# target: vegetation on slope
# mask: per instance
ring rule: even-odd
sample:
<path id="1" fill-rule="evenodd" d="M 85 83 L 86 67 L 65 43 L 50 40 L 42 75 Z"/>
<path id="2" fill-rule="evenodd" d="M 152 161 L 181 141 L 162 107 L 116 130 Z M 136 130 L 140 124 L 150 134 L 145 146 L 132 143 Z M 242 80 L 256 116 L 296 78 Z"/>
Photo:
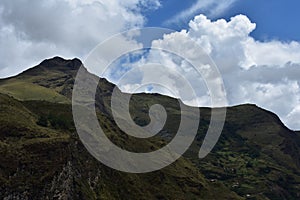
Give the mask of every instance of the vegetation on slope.
<path id="1" fill-rule="evenodd" d="M 198 152 L 208 127 L 210 119 L 210 108 L 200 108 L 201 116 L 198 133 L 193 144 L 183 157 L 171 165 L 162 170 L 145 174 L 132 174 L 116 171 L 105 166 L 93 158 L 84 147 L 78 137 L 72 120 L 71 97 L 75 75 L 82 63 L 77 59 L 67 60 L 56 57 L 45 61 L 39 65 L 22 73 L 18 76 L 0 81 L 0 199 L 15 199 L 300 199 L 300 192 L 300 137 L 299 132 L 294 132 L 286 128 L 275 115 L 254 105 L 245 105 L 228 108 L 225 126 L 219 141 L 211 154 L 201 161 L 198 157 Z M 170 142 L 176 133 L 180 119 L 179 103 L 174 99 L 156 94 L 141 94 L 133 95 L 130 104 L 130 113 L 136 124 L 145 125 L 149 122 L 148 110 L 151 105 L 159 103 L 166 108 L 168 115 L 167 122 L 158 135 L 147 140 L 134 138 L 122 132 L 116 125 L 111 115 L 110 104 L 110 96 L 114 85 L 100 78 L 96 98 L 96 102 L 98 116 L 101 126 L 110 140 L 122 148 L 135 152 L 149 152 L 160 148 Z"/>

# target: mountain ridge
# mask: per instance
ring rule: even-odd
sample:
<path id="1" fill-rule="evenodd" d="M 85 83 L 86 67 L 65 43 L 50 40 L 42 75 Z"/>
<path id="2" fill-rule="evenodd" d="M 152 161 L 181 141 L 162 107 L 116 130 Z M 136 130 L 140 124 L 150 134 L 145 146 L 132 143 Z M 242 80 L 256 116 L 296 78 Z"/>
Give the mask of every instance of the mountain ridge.
<path id="1" fill-rule="evenodd" d="M 13 199 L 120 199 L 250 199 L 296 199 L 300 197 L 300 155 L 300 138 L 299 131 L 295 132 L 289 129 L 284 125 L 276 114 L 252 104 L 248 104 L 228 107 L 225 125 L 220 139 L 214 149 L 205 159 L 199 160 L 198 153 L 210 121 L 210 108 L 193 108 L 201 111 L 199 128 L 195 140 L 188 151 L 176 162 L 164 169 L 153 173 L 137 175 L 124 173 L 108 168 L 94 159 L 85 149 L 78 137 L 73 123 L 71 103 L 73 85 L 77 71 L 82 64 L 79 59 L 66 60 L 58 56 L 44 61 L 37 66 L 27 70 L 17 76 L 0 80 L 0 198 Z M 149 152 L 160 148 L 170 142 L 176 133 L 180 118 L 178 114 L 179 105 L 176 99 L 158 94 L 147 94 L 143 93 L 131 95 L 130 112 L 132 117 L 137 124 L 142 125 L 149 123 L 148 111 L 150 106 L 156 103 L 163 105 L 166 109 L 169 117 L 163 129 L 158 135 L 147 140 L 140 140 L 132 137 L 121 131 L 116 125 L 111 114 L 110 101 L 112 90 L 116 86 L 101 77 L 98 85 L 96 99 L 97 114 L 101 125 L 106 132 L 108 138 L 123 149 L 135 152 Z"/>
<path id="2" fill-rule="evenodd" d="M 61 71 L 66 73 L 66 71 L 68 75 L 72 75 L 72 78 L 75 79 L 77 72 L 77 70 L 81 67 L 82 67 L 87 71 L 88 71 L 84 66 L 82 62 L 79 58 L 65 59 L 59 56 L 55 56 L 52 58 L 46 59 L 44 60 L 39 64 L 33 67 L 26 70 L 15 76 L 6 78 L 4 79 L 0 79 L 0 81 L 15 78 L 24 75 L 35 75 L 34 72 L 36 71 L 41 72 L 44 68 L 47 70 L 54 70 Z M 282 121 L 278 116 L 277 114 L 273 112 L 258 106 L 258 105 L 251 103 L 244 103 L 242 104 L 227 106 L 229 108 L 246 105 L 252 105 L 257 107 L 277 116 L 278 119 L 283 126 L 290 130 Z M 102 77 L 99 77 L 99 80 L 105 82 L 105 84 L 108 84 L 112 86 L 110 87 L 119 87 L 115 85 L 116 84 L 110 82 L 106 79 Z M 148 94 L 155 95 L 159 95 L 166 96 L 166 95 L 155 93 L 146 93 Z M 300 130 L 291 130 L 296 132 L 300 132 Z M 75 84 L 73 80 L 71 84 Z M 142 93 L 134 93 L 137 94 L 144 94 Z M 96 77 L 98 75 L 92 74 Z M 173 98 L 177 100 L 179 99 L 175 98 Z M 196 107 L 198 106 L 194 106 L 192 107 Z M 169 97 L 172 98 L 174 97 Z"/>

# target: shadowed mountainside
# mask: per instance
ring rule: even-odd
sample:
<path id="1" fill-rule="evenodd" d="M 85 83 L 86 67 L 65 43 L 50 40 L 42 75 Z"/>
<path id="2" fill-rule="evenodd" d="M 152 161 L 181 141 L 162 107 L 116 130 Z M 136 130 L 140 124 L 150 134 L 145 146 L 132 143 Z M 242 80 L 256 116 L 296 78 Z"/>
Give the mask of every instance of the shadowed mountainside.
<path id="1" fill-rule="evenodd" d="M 67 60 L 57 57 L 43 61 L 39 65 L 24 72 L 17 76 L 0 80 L 0 199 L 7 199 L 300 199 L 300 133 L 292 131 L 285 127 L 275 114 L 250 104 L 237 106 L 228 108 L 226 122 L 220 139 L 211 153 L 204 159 L 198 159 L 198 153 L 210 121 L 210 108 L 200 108 L 201 118 L 197 135 L 189 150 L 183 156 L 174 163 L 162 170 L 145 174 L 132 174 L 120 172 L 109 168 L 99 162 L 90 155 L 84 147 L 79 139 L 73 124 L 71 101 L 73 85 L 77 71 L 81 65 L 81 61 L 77 59 Z M 148 139 L 138 139 L 127 135 L 118 128 L 113 119 L 110 108 L 110 100 L 114 85 L 101 77 L 97 90 L 96 101 L 97 113 L 101 126 L 110 140 L 122 148 L 135 152 L 149 152 L 160 148 L 170 142 L 176 133 L 180 119 L 179 105 L 176 99 L 157 94 L 136 94 L 132 96 L 130 103 L 130 111 L 132 118 L 137 124 L 144 125 L 149 123 L 148 111 L 153 104 L 160 104 L 164 106 L 168 115 L 167 122 L 158 135 Z"/>

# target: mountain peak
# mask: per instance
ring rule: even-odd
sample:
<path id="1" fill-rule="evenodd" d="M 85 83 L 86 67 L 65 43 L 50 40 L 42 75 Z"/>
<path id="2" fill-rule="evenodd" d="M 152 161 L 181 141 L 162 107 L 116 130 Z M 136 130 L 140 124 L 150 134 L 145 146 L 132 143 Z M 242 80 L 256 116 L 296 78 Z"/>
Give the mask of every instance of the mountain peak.
<path id="1" fill-rule="evenodd" d="M 72 74 L 72 75 L 76 74 L 77 70 L 83 65 L 81 61 L 77 58 L 69 59 L 65 59 L 57 56 L 49 59 L 46 59 L 36 66 L 29 69 L 21 73 L 20 75 L 24 75 L 37 76 L 44 72 L 55 71 L 62 72 L 65 74 Z"/>
<path id="2" fill-rule="evenodd" d="M 82 64 L 81 60 L 77 59 L 79 58 L 74 58 L 70 60 L 66 59 L 57 56 L 43 61 L 38 65 L 49 68 L 54 68 L 60 66 L 66 67 L 73 70 L 78 70 L 79 68 Z"/>

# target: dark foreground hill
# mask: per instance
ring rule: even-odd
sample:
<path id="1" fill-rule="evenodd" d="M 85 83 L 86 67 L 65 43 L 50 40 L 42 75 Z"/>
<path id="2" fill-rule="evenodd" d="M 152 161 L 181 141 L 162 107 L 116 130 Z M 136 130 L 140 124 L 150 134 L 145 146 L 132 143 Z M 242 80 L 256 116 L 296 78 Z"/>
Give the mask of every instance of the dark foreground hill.
<path id="1" fill-rule="evenodd" d="M 299 132 L 295 132 L 286 128 L 275 114 L 250 104 L 228 108 L 225 126 L 220 139 L 211 153 L 204 159 L 198 159 L 198 153 L 210 121 L 210 108 L 200 108 L 201 120 L 197 136 L 191 147 L 182 158 L 162 170 L 145 174 L 132 174 L 120 172 L 109 168 L 99 162 L 89 154 L 79 139 L 72 120 L 71 99 L 75 75 L 82 63 L 77 59 L 67 60 L 57 57 L 44 61 L 39 65 L 22 73 L 16 77 L 0 80 L 0 199 L 281 199 L 300 199 L 300 137 Z M 97 98 L 98 115 L 101 125 L 110 139 L 119 146 L 130 151 L 141 152 L 148 152 L 158 149 L 168 143 L 176 132 L 180 119 L 177 100 L 162 95 L 146 94 L 133 95 L 130 106 L 132 118 L 139 124 L 143 125 L 149 123 L 148 108 L 152 105 L 158 103 L 164 105 L 168 112 L 168 120 L 163 130 L 156 136 L 148 140 L 137 139 L 127 135 L 116 126 L 110 113 L 110 95 L 115 86 L 104 79 L 100 79 Z"/>

